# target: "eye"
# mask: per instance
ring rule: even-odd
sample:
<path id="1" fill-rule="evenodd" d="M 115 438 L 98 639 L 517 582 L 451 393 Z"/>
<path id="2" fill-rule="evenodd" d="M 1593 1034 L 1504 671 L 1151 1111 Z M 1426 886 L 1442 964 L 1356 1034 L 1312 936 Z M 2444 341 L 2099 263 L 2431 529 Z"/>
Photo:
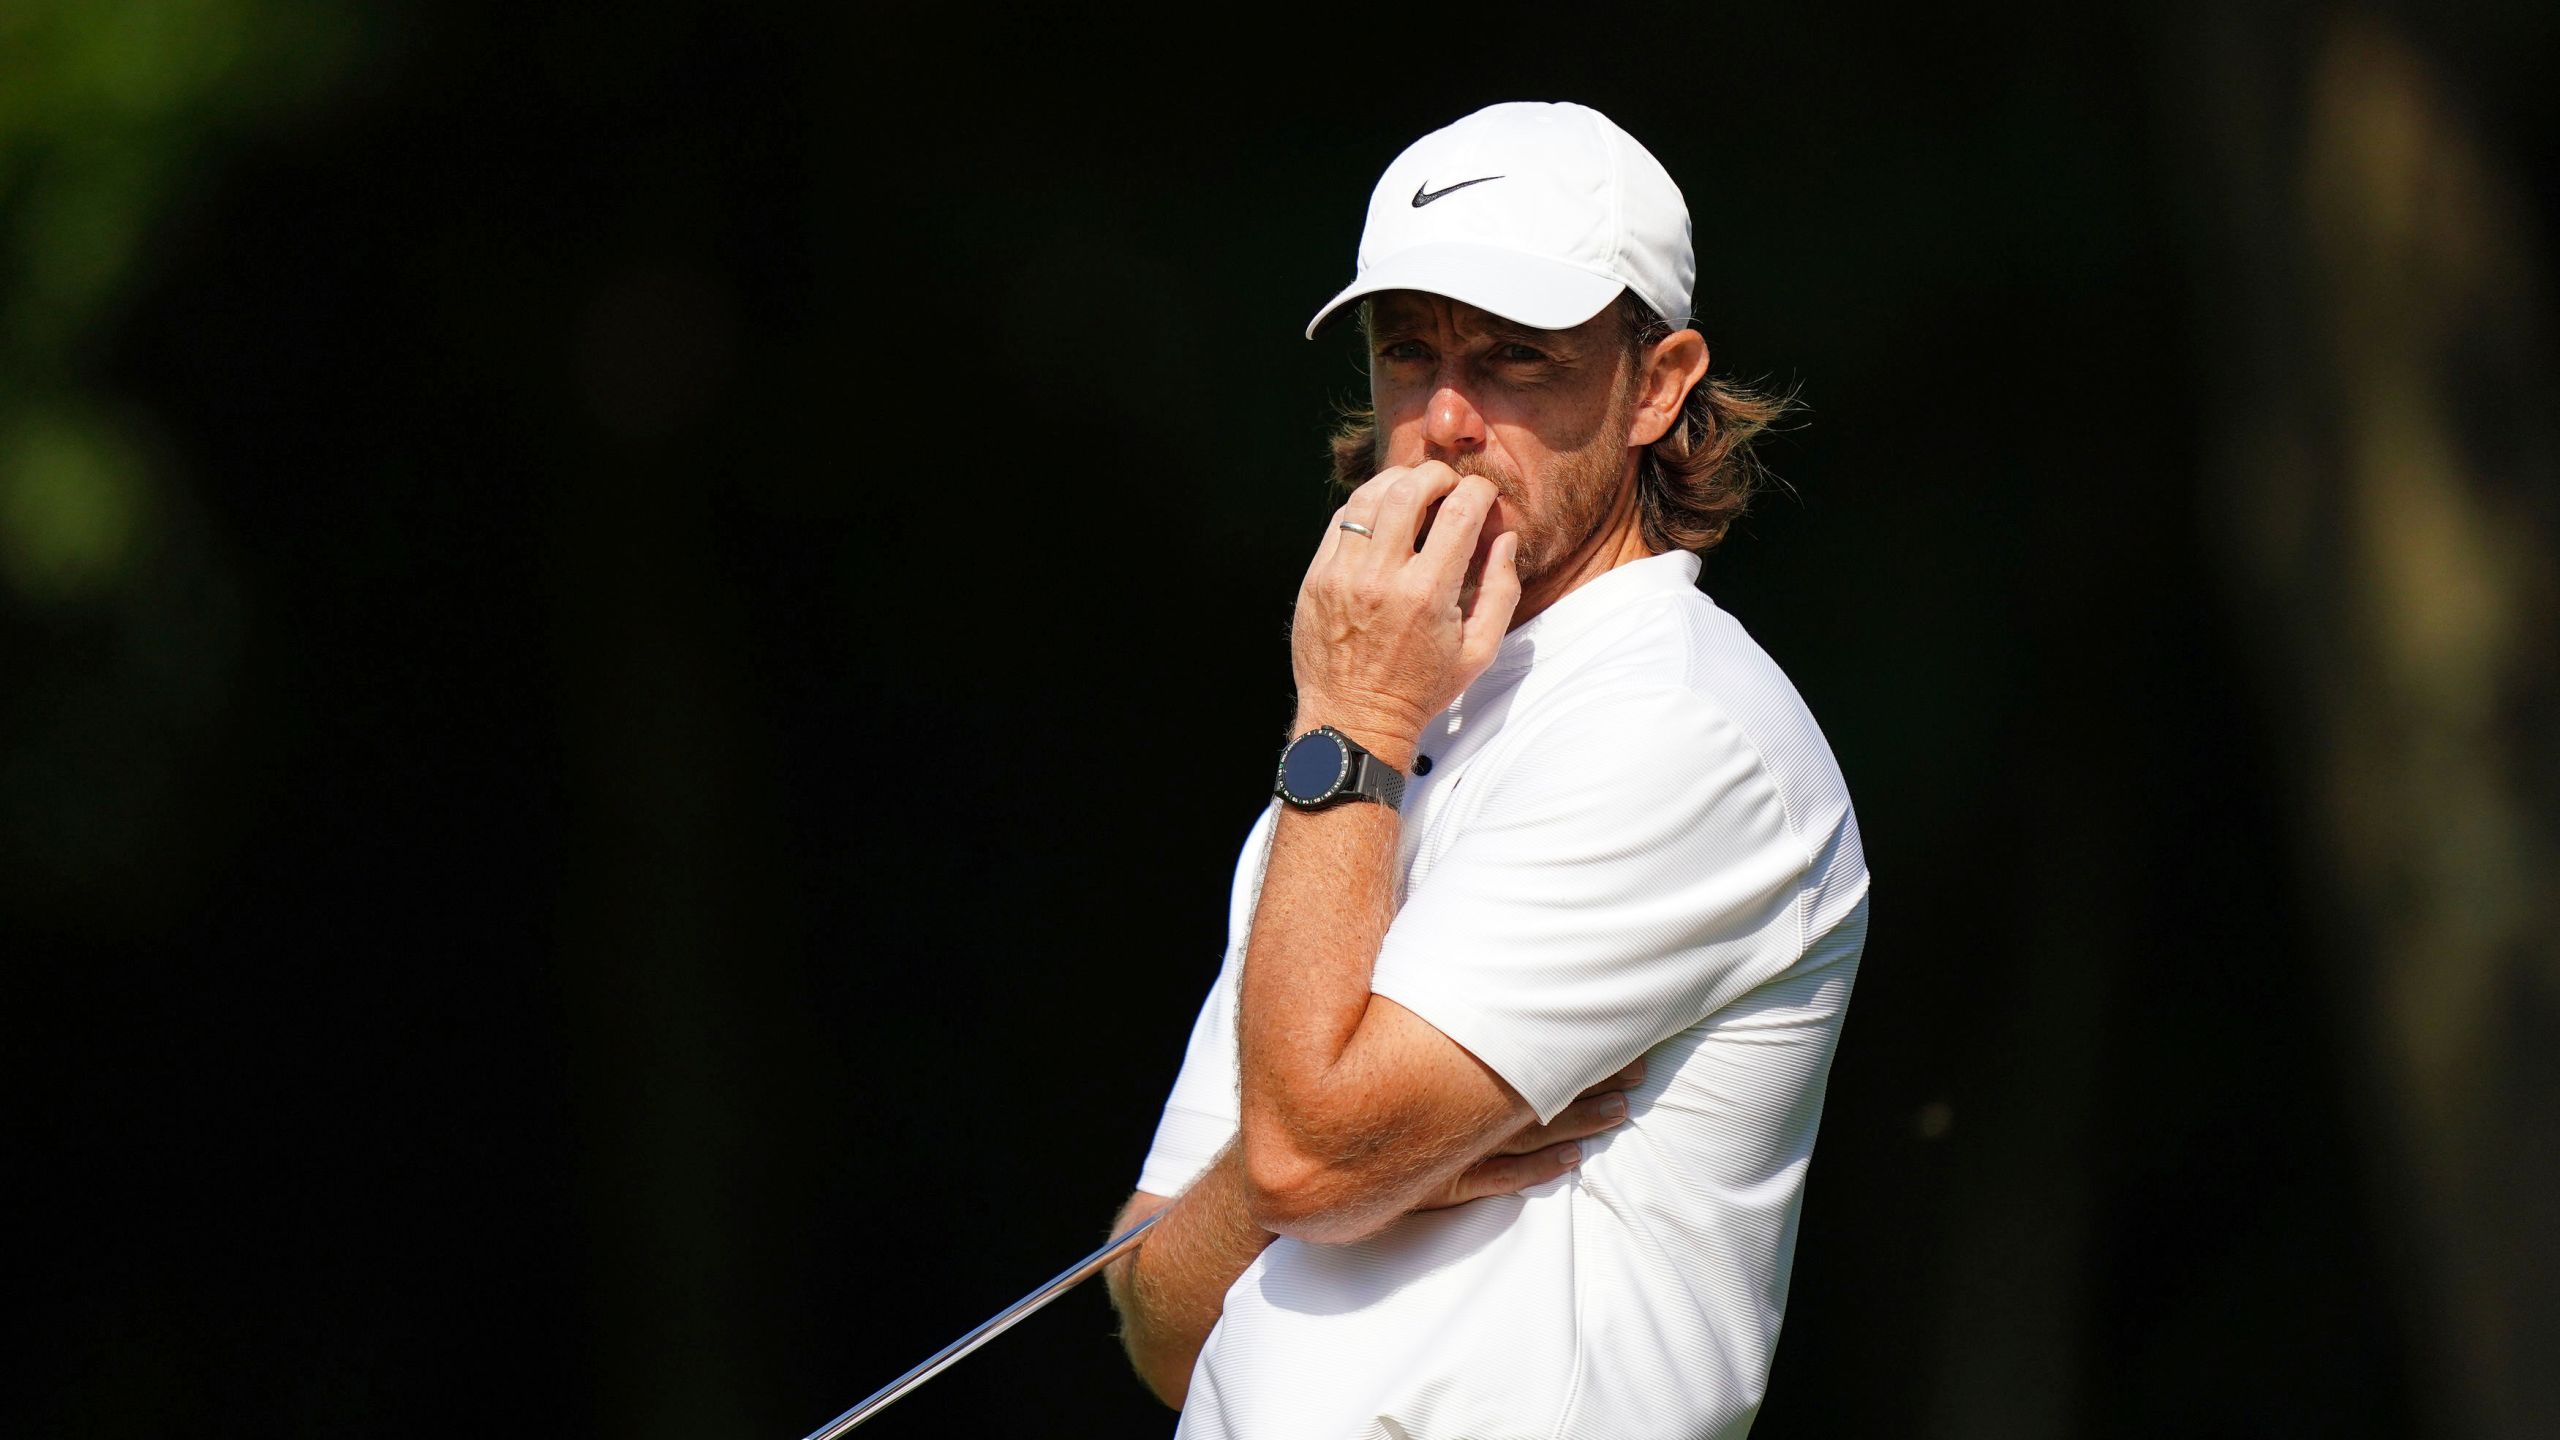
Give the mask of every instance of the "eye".
<path id="1" fill-rule="evenodd" d="M 1427 360 L 1429 356 L 1427 347 L 1421 341 L 1408 339 L 1386 342 L 1380 346 L 1377 353 L 1381 360 L 1412 362 Z"/>
<path id="2" fill-rule="evenodd" d="M 1496 357 L 1508 363 L 1541 363 L 1547 361 L 1550 357 L 1533 346 L 1520 342 L 1506 342 L 1496 348 Z"/>

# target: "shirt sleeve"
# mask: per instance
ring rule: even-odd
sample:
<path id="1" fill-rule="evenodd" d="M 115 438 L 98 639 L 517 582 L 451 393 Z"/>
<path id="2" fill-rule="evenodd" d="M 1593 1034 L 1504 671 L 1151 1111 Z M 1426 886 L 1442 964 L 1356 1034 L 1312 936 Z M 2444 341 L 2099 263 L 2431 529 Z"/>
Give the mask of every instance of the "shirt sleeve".
<path id="1" fill-rule="evenodd" d="M 1389 930 L 1374 972 L 1372 990 L 1410 1009 L 1486 1062 L 1548 1122 L 1581 1091 L 1800 959 L 1804 949 L 1797 901 L 1811 861 L 1763 758 L 1722 709 L 1696 690 L 1670 688 L 1596 696 L 1558 713 L 1499 754 L 1489 753 L 1457 782 L 1475 787 L 1454 842 L 1417 881 Z"/>
<path id="2" fill-rule="evenodd" d="M 1234 1137 L 1240 1122 L 1236 1006 L 1239 972 L 1276 812 L 1266 809 L 1242 847 L 1231 886 L 1227 951 L 1219 973 L 1196 1017 L 1182 1067 L 1166 1102 L 1136 1186 L 1141 1192 L 1170 1197 L 1188 1188 Z"/>

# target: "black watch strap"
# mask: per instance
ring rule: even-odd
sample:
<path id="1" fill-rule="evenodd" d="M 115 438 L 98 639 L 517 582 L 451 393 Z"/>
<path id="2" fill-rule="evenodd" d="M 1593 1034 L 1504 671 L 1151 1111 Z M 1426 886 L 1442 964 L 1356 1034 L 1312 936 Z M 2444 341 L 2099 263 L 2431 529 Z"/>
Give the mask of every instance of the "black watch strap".
<path id="1" fill-rule="evenodd" d="M 1400 810 L 1406 782 L 1405 776 L 1332 726 L 1319 726 L 1294 739 L 1283 753 L 1273 793 L 1286 803 L 1305 809 L 1316 809 L 1347 800 L 1367 799 Z"/>
<path id="2" fill-rule="evenodd" d="M 1384 804 L 1390 808 L 1400 811 L 1406 783 L 1406 776 L 1371 753 L 1353 743 L 1351 792 Z"/>

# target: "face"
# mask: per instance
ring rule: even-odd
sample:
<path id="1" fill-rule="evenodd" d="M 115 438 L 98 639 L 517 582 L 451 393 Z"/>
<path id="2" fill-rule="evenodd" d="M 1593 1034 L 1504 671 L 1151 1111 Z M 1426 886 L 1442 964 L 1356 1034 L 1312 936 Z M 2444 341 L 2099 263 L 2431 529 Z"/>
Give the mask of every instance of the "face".
<path id="1" fill-rule="evenodd" d="M 1634 400 L 1630 359 L 1616 316 L 1608 309 L 1574 330 L 1550 331 L 1522 326 L 1445 297 L 1394 291 L 1377 298 L 1370 308 L 1371 378 L 1380 468 L 1437 460 L 1492 481 L 1501 495 L 1484 542 L 1507 529 L 1519 534 L 1518 570 L 1527 588 L 1569 563 L 1631 497 L 1635 454 L 1628 442 Z"/>

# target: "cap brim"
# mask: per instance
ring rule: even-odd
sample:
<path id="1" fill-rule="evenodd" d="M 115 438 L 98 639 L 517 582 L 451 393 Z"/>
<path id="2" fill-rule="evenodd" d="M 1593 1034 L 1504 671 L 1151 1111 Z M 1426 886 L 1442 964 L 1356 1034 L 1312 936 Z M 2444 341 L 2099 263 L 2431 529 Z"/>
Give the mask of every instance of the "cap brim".
<path id="1" fill-rule="evenodd" d="M 1408 248 L 1370 268 L 1323 307 L 1308 324 L 1305 336 L 1312 340 L 1321 327 L 1346 306 L 1366 296 L 1389 291 L 1410 290 L 1445 296 L 1534 329 L 1569 329 L 1593 318 L 1626 289 L 1623 282 L 1553 259 L 1495 247 L 1446 243 Z"/>

